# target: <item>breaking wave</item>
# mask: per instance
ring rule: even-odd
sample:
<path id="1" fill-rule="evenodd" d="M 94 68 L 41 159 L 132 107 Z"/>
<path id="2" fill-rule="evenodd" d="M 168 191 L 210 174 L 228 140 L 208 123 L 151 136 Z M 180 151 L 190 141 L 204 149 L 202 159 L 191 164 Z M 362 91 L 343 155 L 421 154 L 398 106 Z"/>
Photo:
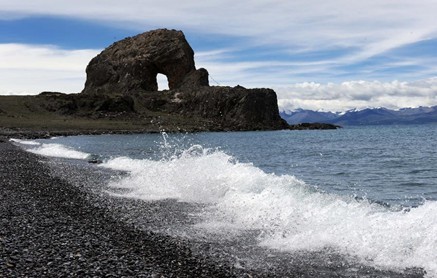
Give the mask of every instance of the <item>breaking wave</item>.
<path id="1" fill-rule="evenodd" d="M 219 150 L 206 149 L 199 145 L 195 145 L 177 155 L 160 160 L 138 159 L 119 157 L 109 160 L 100 166 L 125 171 L 128 175 L 112 181 L 109 187 L 126 189 L 119 196 L 149 200 L 173 198 L 185 202 L 194 202 L 207 204 L 211 208 L 205 212 L 203 223 L 197 226 L 201 229 L 237 231 L 252 230 L 260 231 L 259 244 L 266 247 L 289 251 L 302 250 L 317 251 L 326 248 L 333 248 L 349 255 L 358 257 L 365 263 L 380 267 L 403 269 L 409 267 L 423 267 L 432 278 L 437 275 L 437 201 L 427 201 L 421 206 L 404 210 L 394 209 L 364 200 L 319 192 L 310 186 L 290 175 L 282 175 L 268 174 L 249 163 L 241 163 L 231 156 Z"/>
<path id="2" fill-rule="evenodd" d="M 83 152 L 75 150 L 74 149 L 61 144 L 51 143 L 42 143 L 35 141 L 29 140 L 11 139 L 9 140 L 19 145 L 20 145 L 28 151 L 37 154 L 45 156 L 54 157 L 73 159 L 87 159 L 90 155 L 90 154 Z"/>
<path id="3" fill-rule="evenodd" d="M 360 199 L 321 192 L 293 176 L 269 174 L 249 163 L 241 163 L 231 156 L 219 150 L 204 148 L 198 144 L 185 150 L 165 155 L 161 160 L 145 159 L 134 159 L 127 157 L 118 157 L 110 159 L 99 166 L 128 173 L 110 181 L 108 187 L 115 189 L 113 194 L 123 197 L 147 200 L 176 199 L 183 202 L 203 203 L 207 208 L 202 216 L 203 221 L 195 227 L 209 232 L 236 233 L 250 230 L 259 231 L 258 241 L 260 246 L 288 251 L 306 250 L 311 251 L 318 251 L 329 248 L 360 259 L 364 263 L 383 268 L 394 268 L 400 270 L 411 267 L 420 267 L 426 269 L 428 277 L 437 277 L 437 201 L 425 201 L 423 205 L 407 209 L 395 209 Z M 20 145 L 27 150 L 41 155 L 74 159 L 87 159 L 91 155 L 60 144 L 48 143 L 28 140 L 10 139 L 16 144 Z"/>

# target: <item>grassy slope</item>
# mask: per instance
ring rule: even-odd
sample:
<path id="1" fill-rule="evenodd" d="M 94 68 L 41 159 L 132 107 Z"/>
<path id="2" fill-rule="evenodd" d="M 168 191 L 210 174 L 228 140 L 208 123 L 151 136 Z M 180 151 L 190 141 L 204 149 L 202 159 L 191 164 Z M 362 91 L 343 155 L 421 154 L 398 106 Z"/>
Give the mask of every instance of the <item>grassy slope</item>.
<path id="1" fill-rule="evenodd" d="M 61 115 L 47 111 L 41 108 L 41 100 L 35 97 L 29 96 L 0 96 L 0 126 L 6 128 L 20 128 L 40 130 L 60 130 L 58 131 L 77 129 L 90 130 L 111 129 L 115 128 L 124 129 L 134 129 L 138 127 L 129 122 L 123 121 L 104 119 L 91 119 L 66 116 Z"/>
<path id="2" fill-rule="evenodd" d="M 189 119 L 175 115 L 153 111 L 142 111 L 142 113 L 133 117 L 126 116 L 118 117 L 83 117 L 64 115 L 55 112 L 51 112 L 43 108 L 47 104 L 47 100 L 34 96 L 0 96 L 0 134 L 15 132 L 18 133 L 26 133 L 46 131 L 53 133 L 93 133 L 116 132 L 156 132 L 161 130 L 174 131 L 191 131 L 202 130 L 202 120 L 194 118 Z"/>

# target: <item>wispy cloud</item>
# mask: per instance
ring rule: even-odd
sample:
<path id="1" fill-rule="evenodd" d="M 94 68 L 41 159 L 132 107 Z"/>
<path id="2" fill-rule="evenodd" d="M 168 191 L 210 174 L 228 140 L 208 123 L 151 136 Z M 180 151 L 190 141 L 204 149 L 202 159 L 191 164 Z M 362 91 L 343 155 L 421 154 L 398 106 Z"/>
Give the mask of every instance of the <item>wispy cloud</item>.
<path id="1" fill-rule="evenodd" d="M 193 30 L 207 34 L 221 34 L 247 38 L 257 44 L 275 44 L 300 49 L 317 49 L 343 47 L 355 48 L 357 53 L 352 53 L 345 58 L 353 61 L 363 59 L 421 40 L 437 36 L 437 18 L 434 11 L 437 10 L 437 2 L 433 0 L 412 1 L 408 0 L 388 1 L 362 1 L 336 0 L 322 2 L 317 0 L 275 1 L 268 0 L 248 1 L 213 0 L 201 2 L 192 0 L 184 1 L 166 0 L 158 1 L 145 1 L 127 0 L 122 2 L 111 0 L 88 1 L 78 0 L 73 2 L 67 1 L 35 0 L 25 5 L 16 1 L 0 1 L 1 11 L 15 16 L 38 15 L 53 15 L 83 18 L 89 20 L 98 20 L 143 31 L 147 27 L 170 27 Z"/>
<path id="2" fill-rule="evenodd" d="M 184 30 L 188 36 L 195 34 L 201 38 L 226 38 L 226 44 L 202 44 L 201 50 L 196 51 L 196 66 L 208 68 L 212 84 L 228 85 L 233 86 L 238 84 L 248 87 L 274 87 L 278 92 L 281 107 L 288 109 L 299 107 L 316 109 L 341 110 L 358 107 L 375 106 L 399 107 L 436 104 L 436 91 L 437 59 L 434 49 L 437 45 L 437 0 L 400 0 L 360 1 L 340 0 L 322 1 L 316 0 L 274 1 L 270 0 L 248 1 L 214 0 L 201 2 L 192 0 L 182 1 L 171 0 L 151 1 L 124 0 L 68 1 L 34 0 L 24 5 L 17 1 L 0 0 L 0 20 L 13 20 L 21 17 L 48 16 L 71 18 L 123 28 L 135 32 L 164 27 Z M 82 89 L 85 78 L 85 68 L 88 61 L 101 50 L 66 50 L 53 46 L 2 44 L 0 48 L 0 93 L 17 92 L 37 93 L 42 90 L 58 90 L 66 92 L 76 92 Z M 425 42 L 431 42 L 428 51 L 420 51 L 420 46 Z M 165 78 L 160 78 L 160 84 L 166 83 Z"/>
<path id="3" fill-rule="evenodd" d="M 316 72 L 328 69 L 333 66 L 334 62 L 327 61 L 317 62 L 260 61 L 233 62 L 233 50 L 224 49 L 196 53 L 196 66 L 208 68 L 210 75 L 210 85 L 227 85 L 234 86 L 240 84 L 246 87 L 263 87 L 267 86 L 274 88 L 278 95 L 279 105 L 282 110 L 292 110 L 298 108 L 304 108 L 320 110 L 341 111 L 354 108 L 376 107 L 380 106 L 392 108 L 415 106 L 437 105 L 437 77 L 410 82 L 394 81 L 390 82 L 374 81 L 347 81 L 338 83 L 290 82 L 298 75 L 312 71 Z M 36 94 L 42 91 L 60 91 L 69 93 L 80 92 L 85 81 L 85 67 L 91 59 L 101 51 L 95 49 L 77 50 L 67 50 L 48 45 L 0 44 L 0 56 L 2 60 L 0 67 L 0 94 Z M 164 76 L 158 76 L 159 87 L 165 90 L 167 81 Z M 269 71 L 274 72 L 273 77 L 268 75 L 262 69 Z M 224 54 L 228 59 L 222 60 Z"/>
<path id="4" fill-rule="evenodd" d="M 2 58 L 2 62 L 0 65 L 0 69 L 19 69 L 60 70 L 83 71 L 88 62 L 99 53 L 99 50 L 64 50 L 55 46 L 45 45 L 4 44 L 0 44 L 0 54 Z"/>
<path id="5" fill-rule="evenodd" d="M 82 90 L 85 79 L 85 69 L 88 62 L 100 51 L 96 50 L 63 50 L 53 46 L 30 45 L 16 44 L 0 44 L 0 55 L 1 59 L 0 68 L 0 94 L 36 94 L 44 90 L 60 91 L 70 93 L 78 92 Z"/>

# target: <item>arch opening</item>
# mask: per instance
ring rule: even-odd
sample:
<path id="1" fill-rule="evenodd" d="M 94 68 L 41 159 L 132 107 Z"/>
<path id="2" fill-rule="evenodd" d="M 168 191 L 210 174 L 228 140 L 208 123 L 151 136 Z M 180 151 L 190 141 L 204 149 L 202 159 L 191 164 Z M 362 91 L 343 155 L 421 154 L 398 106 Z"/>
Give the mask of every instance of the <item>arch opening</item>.
<path id="1" fill-rule="evenodd" d="M 157 79 L 158 91 L 169 90 L 169 86 L 168 77 L 166 75 L 159 73 L 157 75 Z"/>

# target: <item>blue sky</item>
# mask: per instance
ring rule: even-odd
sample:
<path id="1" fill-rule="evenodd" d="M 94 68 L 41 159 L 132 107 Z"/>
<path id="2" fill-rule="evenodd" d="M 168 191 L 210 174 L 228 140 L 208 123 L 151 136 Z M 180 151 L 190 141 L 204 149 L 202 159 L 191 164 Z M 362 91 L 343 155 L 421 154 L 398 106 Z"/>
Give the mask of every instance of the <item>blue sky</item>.
<path id="1" fill-rule="evenodd" d="M 377 107 L 381 106 L 393 108 L 437 105 L 437 19 L 435 15 L 437 0 L 380 0 L 358 1 L 343 0 L 247 1 L 214 0 L 206 1 L 177 1 L 173 0 L 147 1 L 132 0 L 118 1 L 107 0 L 89 1 L 36 0 L 26 3 L 0 0 L 0 94 L 34 94 L 48 90 L 72 93 L 81 91 L 85 80 L 85 68 L 89 60 L 113 42 L 142 32 L 158 28 L 173 28 L 183 31 L 195 52 L 196 67 L 206 67 L 212 77 L 209 83 L 233 86 L 239 84 L 246 87 L 269 87 L 276 90 L 281 110 L 301 108 L 340 111 L 354 108 Z M 164 88 L 165 79 L 161 79 L 160 87 Z"/>

